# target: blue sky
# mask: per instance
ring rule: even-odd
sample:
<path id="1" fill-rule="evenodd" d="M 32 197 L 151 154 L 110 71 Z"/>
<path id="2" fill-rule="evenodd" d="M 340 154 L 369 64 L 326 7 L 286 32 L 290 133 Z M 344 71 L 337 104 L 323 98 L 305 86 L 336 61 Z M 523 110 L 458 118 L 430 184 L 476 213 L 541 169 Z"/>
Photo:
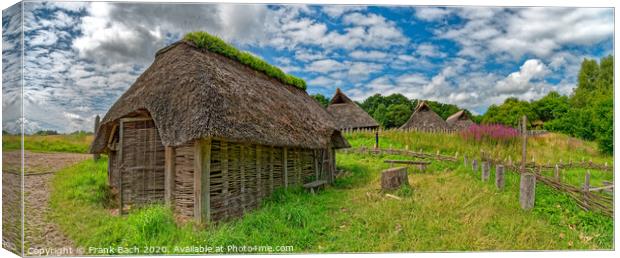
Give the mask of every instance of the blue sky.
<path id="1" fill-rule="evenodd" d="M 553 90 L 569 95 L 575 85 L 577 72 L 583 58 L 598 58 L 613 53 L 613 8 L 528 8 L 452 7 L 305 5 L 166 4 L 61 2 L 57 3 L 29 3 L 24 4 L 24 73 L 25 77 L 24 94 L 25 130 L 53 129 L 65 132 L 77 130 L 91 130 L 95 114 L 103 115 L 116 100 L 151 63 L 157 50 L 179 39 L 189 31 L 203 30 L 219 36 L 241 49 L 248 51 L 307 81 L 309 94 L 320 93 L 330 97 L 338 86 L 353 99 L 360 100 L 377 93 L 384 94 L 400 93 L 410 98 L 433 100 L 456 105 L 483 114 L 490 104 L 500 104 L 506 97 L 517 97 L 525 100 L 538 99 Z M 19 102 L 6 101 L 17 95 L 15 76 L 19 65 L 9 65 L 11 58 L 19 55 L 19 43 L 13 34 L 19 27 L 19 12 L 9 8 L 3 12 L 3 90 L 3 129 L 14 130 L 18 115 L 9 113 L 19 108 Z"/>

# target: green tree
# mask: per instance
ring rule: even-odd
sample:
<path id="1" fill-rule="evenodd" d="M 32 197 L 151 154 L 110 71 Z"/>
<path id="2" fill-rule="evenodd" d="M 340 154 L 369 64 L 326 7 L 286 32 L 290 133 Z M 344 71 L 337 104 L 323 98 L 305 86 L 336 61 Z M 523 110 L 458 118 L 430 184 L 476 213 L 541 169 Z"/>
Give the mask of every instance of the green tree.
<path id="1" fill-rule="evenodd" d="M 374 110 L 374 113 L 372 113 L 372 117 L 381 125 L 386 128 L 387 128 L 387 124 L 388 120 L 387 115 L 387 110 L 386 106 L 382 103 Z"/>
<path id="2" fill-rule="evenodd" d="M 569 108 L 568 97 L 560 94 L 556 91 L 552 91 L 542 98 L 538 100 L 531 103 L 531 107 L 541 121 L 547 121 L 559 118 L 565 114 L 566 114 Z"/>
<path id="3" fill-rule="evenodd" d="M 330 99 L 319 93 L 311 95 L 314 99 L 318 101 L 323 107 L 327 107 L 330 101 Z"/>
<path id="4" fill-rule="evenodd" d="M 394 105 L 390 105 L 387 109 L 387 120 L 386 127 L 389 128 L 399 127 L 401 126 L 408 120 L 412 113 L 412 111 L 408 105 L 404 104 L 392 104 Z"/>

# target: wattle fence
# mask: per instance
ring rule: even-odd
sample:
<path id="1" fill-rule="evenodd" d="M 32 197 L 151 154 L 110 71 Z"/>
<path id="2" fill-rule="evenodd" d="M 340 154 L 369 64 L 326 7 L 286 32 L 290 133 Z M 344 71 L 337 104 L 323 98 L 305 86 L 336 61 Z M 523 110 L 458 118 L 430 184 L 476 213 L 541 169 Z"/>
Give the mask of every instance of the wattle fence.
<path id="1" fill-rule="evenodd" d="M 613 184 L 599 187 L 591 187 L 589 181 L 589 172 L 586 176 L 583 187 L 575 186 L 561 181 L 558 175 L 557 169 L 562 168 L 578 168 L 608 171 L 613 171 L 613 166 L 608 166 L 608 164 L 596 164 L 591 161 L 587 162 L 583 161 L 553 164 L 538 164 L 534 162 L 525 163 L 527 172 L 535 175 L 536 180 L 558 191 L 566 194 L 574 200 L 583 210 L 589 210 L 598 211 L 605 215 L 613 217 Z M 359 147 L 341 150 L 338 152 L 376 155 L 387 154 L 408 156 L 416 158 L 455 162 L 459 162 L 458 153 L 451 155 L 440 154 L 439 150 L 435 154 L 399 149 L 388 149 Z M 520 164 L 517 164 L 508 159 L 500 160 L 490 158 L 483 153 L 481 161 L 487 163 L 487 170 L 493 165 L 501 164 L 508 170 L 516 173 L 520 173 Z M 543 175 L 542 171 L 553 168 L 555 176 L 551 177 Z M 478 161 L 474 159 L 470 160 L 475 163 L 476 171 L 484 166 L 478 166 Z M 462 156 L 465 164 L 469 164 L 466 156 Z"/>

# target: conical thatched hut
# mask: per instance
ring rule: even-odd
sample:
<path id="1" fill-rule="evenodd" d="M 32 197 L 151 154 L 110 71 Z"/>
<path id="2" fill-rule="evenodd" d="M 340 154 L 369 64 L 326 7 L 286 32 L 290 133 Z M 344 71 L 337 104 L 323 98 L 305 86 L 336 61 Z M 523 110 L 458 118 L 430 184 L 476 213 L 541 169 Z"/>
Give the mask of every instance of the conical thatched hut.
<path id="1" fill-rule="evenodd" d="M 464 130 L 468 128 L 475 123 L 472 121 L 464 110 L 461 110 L 447 118 L 446 122 L 448 125 L 450 129 L 457 130 Z"/>
<path id="2" fill-rule="evenodd" d="M 335 121 L 337 127 L 342 130 L 363 129 L 375 129 L 379 127 L 379 124 L 367 113 L 354 102 L 350 99 L 338 88 L 337 88 L 336 92 L 326 110 L 331 114 Z"/>
<path id="3" fill-rule="evenodd" d="M 283 82 L 236 60 L 194 44 L 194 41 L 182 40 L 159 51 L 153 63 L 117 101 L 102 120 L 91 148 L 91 153 L 106 153 L 109 157 L 108 173 L 111 187 L 117 191 L 121 213 L 133 206 L 156 202 L 164 202 L 170 205 L 179 217 L 194 218 L 201 222 L 218 220 L 241 215 L 246 211 L 255 207 L 276 188 L 297 185 L 318 180 L 329 182 L 333 179 L 335 170 L 335 149 L 349 146 L 323 108 L 302 89 Z"/>
<path id="4" fill-rule="evenodd" d="M 440 116 L 435 113 L 425 101 L 421 101 L 418 105 L 409 119 L 405 124 L 400 127 L 401 129 L 414 130 L 427 131 L 431 131 L 444 130 L 448 128 L 447 124 Z"/>

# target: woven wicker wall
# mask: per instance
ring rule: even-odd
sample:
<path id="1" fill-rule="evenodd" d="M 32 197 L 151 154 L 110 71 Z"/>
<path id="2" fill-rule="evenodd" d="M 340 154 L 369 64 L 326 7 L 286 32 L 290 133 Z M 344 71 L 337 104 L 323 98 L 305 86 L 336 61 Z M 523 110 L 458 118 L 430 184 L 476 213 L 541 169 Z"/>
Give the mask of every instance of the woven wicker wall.
<path id="1" fill-rule="evenodd" d="M 175 155 L 174 194 L 173 195 L 175 212 L 180 216 L 189 218 L 193 217 L 194 209 L 194 146 L 193 143 L 182 145 L 176 148 Z"/>
<path id="2" fill-rule="evenodd" d="M 144 204 L 164 201 L 164 149 L 156 129 L 152 120 L 146 120 L 142 121 L 130 121 L 122 122 L 121 157 L 121 164 L 119 170 L 120 175 L 121 201 L 124 208 Z"/>
<path id="3" fill-rule="evenodd" d="M 284 153 L 283 148 L 248 144 L 243 144 L 215 140 L 211 141 L 210 191 L 210 198 L 211 220 L 216 221 L 228 218 L 241 216 L 245 211 L 257 208 L 262 199 L 270 195 L 274 189 L 284 186 L 283 158 Z M 310 150 L 290 149 L 287 153 L 288 185 L 291 186 L 314 180 L 314 152 Z"/>

